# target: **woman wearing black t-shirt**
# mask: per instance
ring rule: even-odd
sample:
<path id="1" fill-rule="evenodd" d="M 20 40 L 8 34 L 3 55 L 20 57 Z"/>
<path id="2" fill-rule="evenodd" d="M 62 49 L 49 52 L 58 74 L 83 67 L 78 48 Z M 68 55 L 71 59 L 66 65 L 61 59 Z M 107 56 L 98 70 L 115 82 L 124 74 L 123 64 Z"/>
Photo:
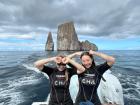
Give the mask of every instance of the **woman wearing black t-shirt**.
<path id="1" fill-rule="evenodd" d="M 80 55 L 80 58 L 82 62 L 82 64 L 84 68 L 84 69 L 80 70 L 84 72 L 82 72 L 78 73 L 77 71 L 79 83 L 79 90 L 75 103 L 75 105 L 79 105 L 80 102 L 84 102 L 88 100 L 89 100 L 93 103 L 95 104 L 93 105 L 101 105 L 101 103 L 98 96 L 97 91 L 97 89 L 99 85 L 101 78 L 103 78 L 102 76 L 104 72 L 110 68 L 115 62 L 115 58 L 114 58 L 111 56 L 109 56 L 105 54 L 97 52 L 91 50 L 88 52 L 77 52 L 72 54 L 67 57 L 71 58 L 74 57 L 76 55 Z M 104 59 L 106 62 L 102 64 L 96 66 L 94 61 L 93 56 L 98 56 Z"/>
<path id="2" fill-rule="evenodd" d="M 50 95 L 49 105 L 73 105 L 73 104 L 70 94 L 69 89 L 70 79 L 72 75 L 76 74 L 76 69 L 74 72 L 74 70 L 72 70 L 76 68 L 68 68 L 66 67 L 66 63 L 69 63 L 77 67 L 80 67 L 81 70 L 82 66 L 74 61 L 70 59 L 68 60 L 67 61 L 66 57 L 62 56 L 58 56 L 56 57 L 55 57 L 39 60 L 35 62 L 35 66 L 40 70 L 43 72 L 44 72 L 49 76 L 51 88 Z M 45 65 L 43 64 L 46 64 L 52 61 L 54 61 L 56 63 L 56 67 L 53 68 Z"/>

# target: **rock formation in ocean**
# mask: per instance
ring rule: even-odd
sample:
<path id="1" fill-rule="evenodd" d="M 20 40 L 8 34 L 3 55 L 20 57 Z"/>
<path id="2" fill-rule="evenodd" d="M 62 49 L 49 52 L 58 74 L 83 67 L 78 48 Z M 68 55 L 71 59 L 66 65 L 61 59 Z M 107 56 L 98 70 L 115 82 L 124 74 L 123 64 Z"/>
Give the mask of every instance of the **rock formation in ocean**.
<path id="1" fill-rule="evenodd" d="M 78 39 L 78 37 L 75 30 L 74 23 L 72 22 L 68 22 L 66 23 L 61 24 L 58 26 L 57 37 L 57 50 L 60 51 L 73 51 L 92 50 L 97 51 L 98 49 L 96 45 L 88 41 L 88 40 L 80 42 Z M 53 39 L 51 33 L 52 32 L 49 32 L 45 48 L 45 50 L 53 51 L 54 50 L 54 46 Z"/>
<path id="2" fill-rule="evenodd" d="M 80 50 L 92 50 L 97 51 L 98 49 L 96 45 L 92 43 L 91 43 L 87 40 L 85 41 L 79 42 L 80 44 Z"/>
<path id="3" fill-rule="evenodd" d="M 57 50 L 80 50 L 80 45 L 79 44 L 77 35 L 75 30 L 74 23 L 72 22 L 69 22 L 62 24 L 58 26 L 57 39 Z"/>
<path id="4" fill-rule="evenodd" d="M 50 33 L 49 31 L 48 36 L 45 48 L 46 51 L 53 51 L 54 49 L 54 44 L 51 32 Z"/>

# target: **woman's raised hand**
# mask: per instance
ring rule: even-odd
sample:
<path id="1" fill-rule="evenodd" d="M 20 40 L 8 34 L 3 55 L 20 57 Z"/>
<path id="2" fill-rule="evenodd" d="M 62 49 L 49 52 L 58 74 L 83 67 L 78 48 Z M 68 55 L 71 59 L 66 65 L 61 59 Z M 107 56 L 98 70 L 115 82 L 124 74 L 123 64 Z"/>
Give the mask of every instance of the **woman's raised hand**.
<path id="1" fill-rule="evenodd" d="M 62 62 L 62 58 L 60 57 L 55 57 L 54 60 L 56 63 L 61 63 Z"/>
<path id="2" fill-rule="evenodd" d="M 89 54 L 94 55 L 95 53 L 95 51 L 91 50 L 90 49 Z"/>
<path id="3" fill-rule="evenodd" d="M 62 60 L 63 63 L 65 64 L 69 63 L 70 58 L 68 57 L 64 57 Z"/>

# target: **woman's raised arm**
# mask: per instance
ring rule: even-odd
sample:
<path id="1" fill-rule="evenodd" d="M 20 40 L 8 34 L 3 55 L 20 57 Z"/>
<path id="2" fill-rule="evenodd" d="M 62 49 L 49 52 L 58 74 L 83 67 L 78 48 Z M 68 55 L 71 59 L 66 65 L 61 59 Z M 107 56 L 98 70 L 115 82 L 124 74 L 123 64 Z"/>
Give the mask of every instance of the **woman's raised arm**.
<path id="1" fill-rule="evenodd" d="M 115 58 L 111 56 L 107 55 L 103 53 L 98 52 L 90 50 L 89 53 L 100 57 L 107 61 L 107 63 L 110 67 L 111 66 L 115 63 Z"/>
<path id="2" fill-rule="evenodd" d="M 50 58 L 39 60 L 34 63 L 35 67 L 39 69 L 40 70 L 42 70 L 44 65 L 45 64 L 46 64 L 51 61 L 55 61 L 56 59 L 56 57 L 52 57 Z"/>

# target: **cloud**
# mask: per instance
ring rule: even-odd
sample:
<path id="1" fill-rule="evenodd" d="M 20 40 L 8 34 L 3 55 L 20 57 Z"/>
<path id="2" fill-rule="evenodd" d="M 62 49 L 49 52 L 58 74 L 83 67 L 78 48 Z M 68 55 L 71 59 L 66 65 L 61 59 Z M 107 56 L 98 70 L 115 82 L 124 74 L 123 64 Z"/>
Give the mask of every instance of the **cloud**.
<path id="1" fill-rule="evenodd" d="M 0 39 L 3 39 L 14 38 L 19 39 L 33 39 L 34 37 L 35 36 L 27 35 L 2 35 L 1 34 Z"/>
<path id="2" fill-rule="evenodd" d="M 26 51 L 34 51 L 32 50 L 38 51 L 44 49 L 46 48 L 44 48 L 45 44 L 40 43 L 42 44 L 37 43 L 39 44 L 32 43 L 28 43 L 22 42 L 23 43 L 9 42 L 0 42 L 0 50 L 5 50 L 3 51 L 7 50 L 5 51 L 13 50 L 11 51 L 16 50 L 17 51 L 18 50 L 23 51 L 21 50 Z M 6 46 L 6 50 L 5 48 Z"/>
<path id="3" fill-rule="evenodd" d="M 99 37 L 103 37 L 120 39 L 135 35 L 135 36 L 139 36 L 140 34 L 140 18 L 140 13 L 139 15 L 140 7 L 139 8 L 140 1 L 138 0 L 85 0 L 87 1 L 81 0 L 29 0 L 1 0 L 0 3 L 0 35 L 8 33 L 13 35 L 16 34 L 23 34 L 36 33 L 40 34 L 47 33 L 50 31 L 57 33 L 57 25 L 66 21 L 74 21 L 76 30 L 78 35 L 89 35 Z"/>

